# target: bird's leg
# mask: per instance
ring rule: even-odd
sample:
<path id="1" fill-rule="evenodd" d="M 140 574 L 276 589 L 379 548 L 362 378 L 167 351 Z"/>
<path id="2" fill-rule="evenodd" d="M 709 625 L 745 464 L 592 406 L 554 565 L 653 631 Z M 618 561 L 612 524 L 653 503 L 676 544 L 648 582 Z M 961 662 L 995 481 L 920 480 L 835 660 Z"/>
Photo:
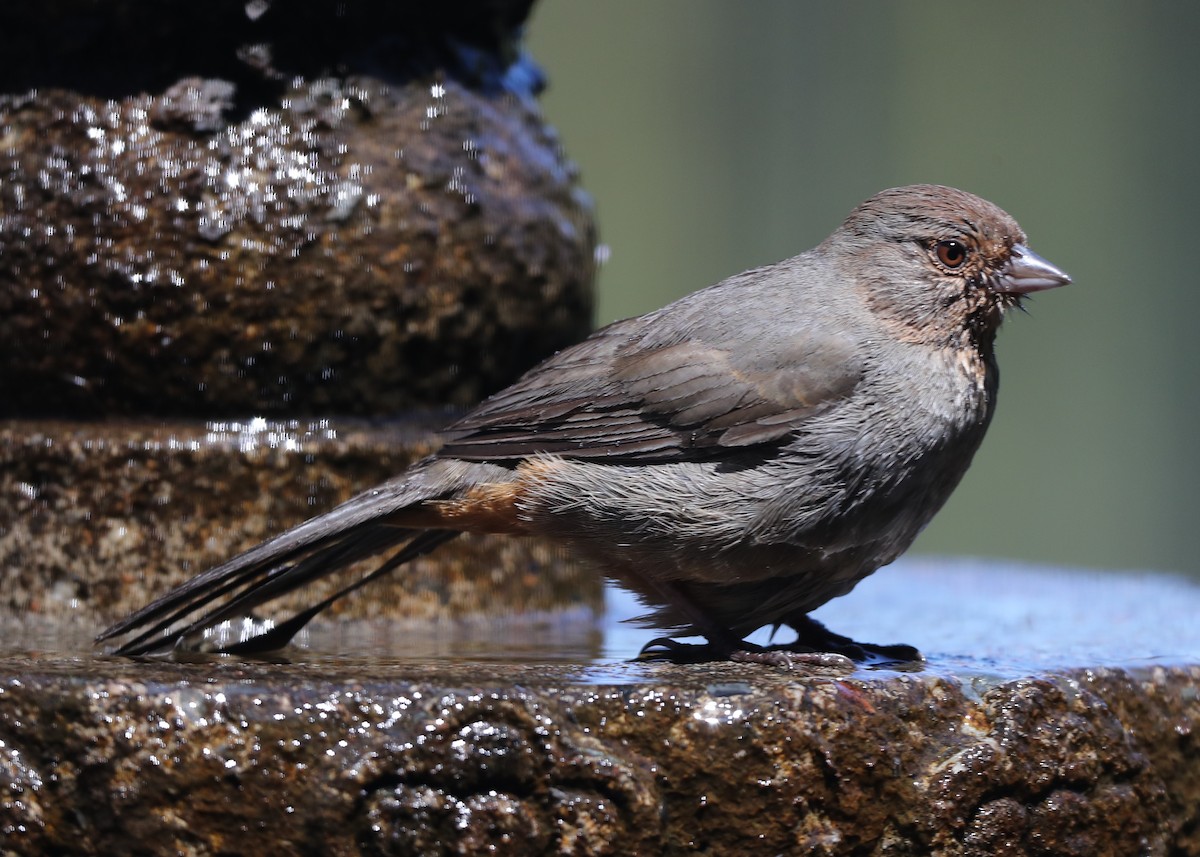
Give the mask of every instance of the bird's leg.
<path id="1" fill-rule="evenodd" d="M 786 618 L 780 623 L 796 630 L 797 640 L 785 648 L 799 652 L 836 653 L 845 656 L 858 663 L 880 664 L 923 661 L 923 657 L 916 648 L 903 644 L 883 645 L 857 642 L 850 638 L 830 631 L 820 622 L 803 613 Z"/>
<path id="2" fill-rule="evenodd" d="M 708 639 L 706 644 L 686 644 L 667 637 L 659 637 L 646 644 L 638 655 L 637 660 L 669 660 L 675 663 L 701 663 L 727 660 L 735 662 L 769 665 L 788 670 L 817 668 L 852 671 L 856 658 L 838 650 L 793 645 L 762 647 L 739 638 L 717 622 L 692 598 L 683 584 L 676 582 L 647 579 L 639 575 L 639 580 L 688 619 L 694 630 Z M 823 631 L 823 626 L 804 616 L 805 620 Z M 848 638 L 838 638 L 847 644 L 854 645 Z"/>
<path id="3" fill-rule="evenodd" d="M 659 637 L 646 644 L 638 655 L 638 660 L 650 660 L 662 657 L 678 663 L 696 663 L 720 660 L 738 660 L 738 655 L 762 652 L 761 648 L 739 639 L 726 628 L 716 621 L 689 595 L 684 586 L 676 582 L 658 580 L 639 574 L 638 581 L 653 591 L 685 617 L 695 631 L 706 638 L 707 644 L 692 644 L 682 643 L 668 637 Z"/>
<path id="4" fill-rule="evenodd" d="M 695 630 L 707 639 L 706 644 L 686 644 L 667 637 L 659 637 L 647 643 L 638 656 L 639 660 L 667 659 L 675 663 L 700 663 L 727 660 L 737 662 L 769 665 L 788 670 L 813 667 L 852 670 L 854 658 L 842 652 L 826 650 L 816 647 L 811 649 L 780 646 L 764 647 L 740 639 L 713 619 L 690 595 L 682 583 L 643 579 L 661 598 L 685 616 Z M 850 644 L 854 643 L 846 638 L 839 638 Z M 815 620 L 814 625 L 824 630 Z"/>

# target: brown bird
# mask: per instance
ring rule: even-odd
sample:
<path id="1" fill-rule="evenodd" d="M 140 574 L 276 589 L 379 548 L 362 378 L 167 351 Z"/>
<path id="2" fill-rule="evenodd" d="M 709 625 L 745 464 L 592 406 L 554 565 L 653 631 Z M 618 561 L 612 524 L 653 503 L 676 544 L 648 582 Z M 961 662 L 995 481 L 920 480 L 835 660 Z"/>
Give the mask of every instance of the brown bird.
<path id="1" fill-rule="evenodd" d="M 603 572 L 635 592 L 653 611 L 642 621 L 657 628 L 706 637 L 710 657 L 760 650 L 741 639 L 763 625 L 794 627 L 800 635 L 793 648 L 895 658 L 919 657 L 910 646 L 865 648 L 827 631 L 806 614 L 902 554 L 963 477 L 992 417 L 999 382 L 992 344 L 1003 315 L 1027 294 L 1071 282 L 1066 274 L 1029 250 L 1020 226 L 1001 208 L 959 189 L 922 185 L 885 190 L 864 202 L 819 247 L 780 263 L 744 272 L 643 316 L 614 323 L 542 363 L 447 428 L 442 449 L 388 481 L 195 577 L 103 632 L 97 641 L 126 636 L 117 653 L 138 654 L 197 642 L 205 630 L 357 561 L 398 548 L 373 571 L 259 636 L 225 650 L 277 649 L 333 600 L 464 532 L 530 534 L 550 538 L 595 559 Z M 682 656 L 683 648 L 663 640 L 668 653 Z"/>

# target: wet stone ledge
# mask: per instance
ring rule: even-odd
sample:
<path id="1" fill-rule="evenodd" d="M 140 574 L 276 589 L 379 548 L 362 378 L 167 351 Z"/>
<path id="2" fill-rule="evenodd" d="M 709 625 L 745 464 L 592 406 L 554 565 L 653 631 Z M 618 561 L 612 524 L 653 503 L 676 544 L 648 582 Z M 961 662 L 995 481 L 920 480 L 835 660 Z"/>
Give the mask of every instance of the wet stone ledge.
<path id="1" fill-rule="evenodd" d="M 563 639 L 536 641 L 533 627 L 474 649 L 452 648 L 432 657 L 397 640 L 350 655 L 342 637 L 317 631 L 275 664 L 216 657 L 191 663 L 122 660 L 91 655 L 61 636 L 38 654 L 14 650 L 0 660 L 0 832 L 9 853 L 513 854 L 1114 855 L 1200 855 L 1200 647 L 1194 625 L 1178 624 L 1200 607 L 1200 587 L 1170 578 L 1090 575 L 967 563 L 906 563 L 871 579 L 821 617 L 858 637 L 903 638 L 924 648 L 929 661 L 911 672 L 766 667 L 741 664 L 682 666 L 624 661 L 635 645 L 606 620 L 601 651 L 572 636 L 589 623 L 563 627 Z"/>
<path id="2" fill-rule="evenodd" d="M 921 675 L 787 677 L 744 666 L 641 667 L 636 682 L 582 684 L 572 668 L 534 667 L 368 669 L 350 676 L 308 665 L 293 669 L 247 664 L 169 666 L 93 662 L 86 678 L 37 661 L 8 662 L 0 687 L 0 763 L 7 783 L 0 801 L 0 827 L 9 853 L 378 854 L 619 854 L 724 853 L 1063 855 L 1197 854 L 1200 849 L 1195 827 L 1200 788 L 1194 730 L 1200 720 L 1200 668 L 1097 669 L 981 686 Z"/>

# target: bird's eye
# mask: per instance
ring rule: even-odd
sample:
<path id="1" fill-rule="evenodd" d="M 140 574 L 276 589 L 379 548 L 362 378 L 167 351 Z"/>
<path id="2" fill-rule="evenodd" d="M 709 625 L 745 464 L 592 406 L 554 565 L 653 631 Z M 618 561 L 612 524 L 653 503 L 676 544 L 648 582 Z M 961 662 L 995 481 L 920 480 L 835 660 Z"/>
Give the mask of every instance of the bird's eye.
<path id="1" fill-rule="evenodd" d="M 968 251 L 966 246 L 962 241 L 950 239 L 937 242 L 934 246 L 934 253 L 938 261 L 947 268 L 952 270 L 961 268 L 967 259 Z"/>

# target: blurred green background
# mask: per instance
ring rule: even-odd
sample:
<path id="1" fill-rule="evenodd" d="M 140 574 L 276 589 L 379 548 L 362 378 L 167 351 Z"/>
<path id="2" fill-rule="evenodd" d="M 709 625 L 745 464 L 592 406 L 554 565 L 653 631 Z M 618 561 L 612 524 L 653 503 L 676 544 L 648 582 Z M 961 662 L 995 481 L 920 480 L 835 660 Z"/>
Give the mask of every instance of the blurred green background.
<path id="1" fill-rule="evenodd" d="M 1200 298 L 1196 272 L 1200 199 L 1200 5 L 1162 2 L 929 2 L 859 3 L 703 0 L 543 0 L 534 10 L 526 45 L 551 80 L 542 104 L 597 203 L 602 239 L 612 252 L 601 272 L 598 323 L 642 312 L 749 267 L 794 255 L 822 240 L 859 201 L 882 188 L 916 182 L 952 184 L 991 199 L 1019 219 L 1036 251 L 1073 274 L 1073 286 L 1040 296 L 1005 325 L 998 346 L 1003 378 L 998 414 L 977 461 L 953 499 L 921 538 L 915 551 L 1000 557 L 1073 565 L 1200 572 L 1194 553 L 1200 464 L 1194 426 L 1200 402 L 1195 335 Z"/>

